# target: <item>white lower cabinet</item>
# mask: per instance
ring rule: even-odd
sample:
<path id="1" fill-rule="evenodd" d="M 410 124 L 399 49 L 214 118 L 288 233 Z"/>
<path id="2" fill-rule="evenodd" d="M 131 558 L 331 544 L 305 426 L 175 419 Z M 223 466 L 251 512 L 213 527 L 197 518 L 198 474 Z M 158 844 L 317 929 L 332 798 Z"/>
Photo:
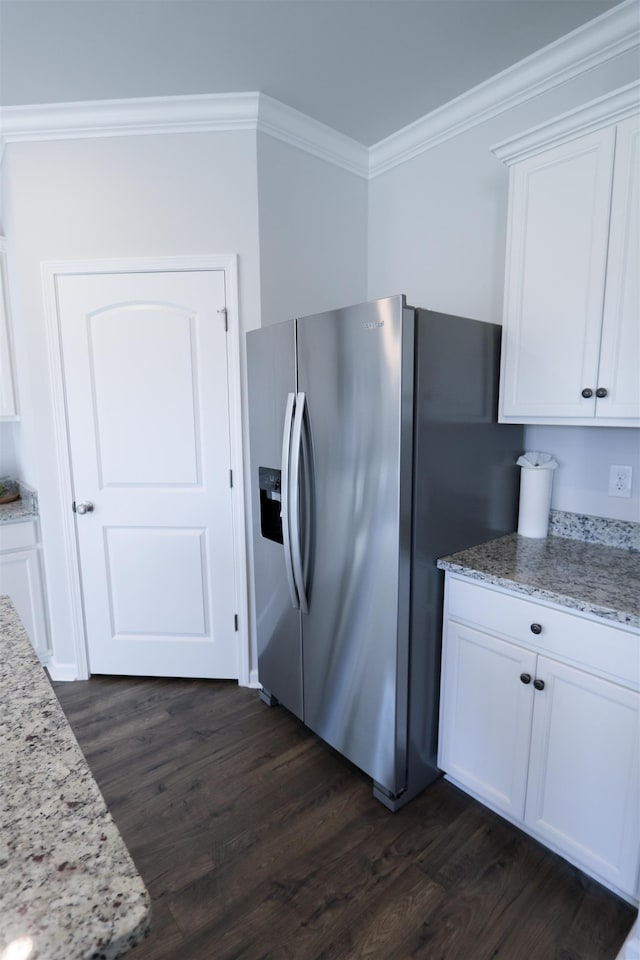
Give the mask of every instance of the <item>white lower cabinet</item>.
<path id="1" fill-rule="evenodd" d="M 517 679 L 521 675 L 532 676 L 535 670 L 535 655 L 510 643 L 451 620 L 446 624 L 446 682 L 443 687 L 442 704 L 443 713 L 440 730 L 440 766 L 453 778 L 471 788 L 495 807 L 521 819 L 524 812 L 533 695 L 533 688 L 523 689 Z"/>
<path id="2" fill-rule="evenodd" d="M 640 640 L 637 633 L 505 593 L 447 574 L 440 723 L 439 765 L 454 782 L 613 889 L 637 899 L 640 853 Z M 582 647 L 587 662 L 575 664 Z M 601 629 L 601 647 L 596 642 Z"/>
<path id="3" fill-rule="evenodd" d="M 35 519 L 20 522 L 0 524 L 0 595 L 8 595 L 13 602 L 24 627 L 41 662 L 46 663 L 49 658 L 49 652 L 44 600 L 43 582 L 40 563 L 40 548 L 38 544 L 37 527 Z"/>

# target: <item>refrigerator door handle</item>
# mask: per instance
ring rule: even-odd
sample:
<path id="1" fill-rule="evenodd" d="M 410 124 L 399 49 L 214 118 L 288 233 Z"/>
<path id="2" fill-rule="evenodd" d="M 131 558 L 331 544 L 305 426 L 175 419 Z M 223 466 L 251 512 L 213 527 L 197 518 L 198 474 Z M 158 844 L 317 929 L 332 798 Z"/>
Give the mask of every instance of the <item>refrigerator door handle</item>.
<path id="1" fill-rule="evenodd" d="M 289 474 L 292 426 L 296 397 L 295 393 L 289 393 L 286 404 L 283 433 L 281 465 L 281 512 L 285 566 L 291 601 L 294 609 L 299 609 L 300 605 L 297 592 L 293 566 L 290 523 L 289 496 L 290 485 Z"/>
<path id="2" fill-rule="evenodd" d="M 308 613 L 308 604 L 305 587 L 301 540 L 300 521 L 300 473 L 303 427 L 306 396 L 304 392 L 299 392 L 296 397 L 291 449 L 291 473 L 290 486 L 291 490 L 290 505 L 290 519 L 292 555 L 294 576 L 299 600 L 300 609 L 302 613 Z"/>

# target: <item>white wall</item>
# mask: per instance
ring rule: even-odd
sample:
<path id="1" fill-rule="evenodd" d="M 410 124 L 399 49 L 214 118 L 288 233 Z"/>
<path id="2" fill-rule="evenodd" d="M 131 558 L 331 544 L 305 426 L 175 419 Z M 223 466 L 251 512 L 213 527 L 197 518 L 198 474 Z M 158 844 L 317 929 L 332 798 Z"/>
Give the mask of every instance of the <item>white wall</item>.
<path id="1" fill-rule="evenodd" d="M 264 134 L 258 134 L 258 166 L 261 278 L 261 309 L 263 325 L 360 301 L 367 297 L 367 220 L 368 186 L 364 179 Z"/>
<path id="2" fill-rule="evenodd" d="M 55 660 L 64 666 L 74 660 L 68 585 L 62 542 L 62 512 L 71 508 L 57 485 L 50 389 L 39 264 L 46 260 L 110 258 L 217 253 L 239 255 L 239 302 L 243 331 L 260 325 L 258 219 L 255 133 L 246 132 L 152 136 L 8 145 L 5 160 L 5 225 L 12 253 L 16 359 L 22 416 L 17 453 L 20 477 L 38 490 Z"/>
<path id="3" fill-rule="evenodd" d="M 527 449 L 549 452 L 555 455 L 559 465 L 555 472 L 552 505 L 556 509 L 636 522 L 640 523 L 640 430 L 631 428 L 579 427 L 563 427 L 532 425 L 526 429 Z M 610 465 L 631 465 L 633 472 L 631 498 L 608 497 L 607 493 Z"/>
<path id="4" fill-rule="evenodd" d="M 640 73 L 640 63 L 635 52 L 620 57 L 580 77 L 484 123 L 373 179 L 370 184 L 369 225 L 369 270 L 368 293 L 370 298 L 403 292 L 414 305 L 495 322 L 501 322 L 506 231 L 508 171 L 490 152 L 490 146 L 636 79 Z M 555 453 L 562 465 L 555 476 L 553 506 L 561 509 L 640 521 L 638 494 L 640 478 L 635 470 L 633 500 L 609 499 L 602 479 L 604 467 L 610 463 L 638 463 L 638 430 L 555 427 L 527 430 L 526 445 L 533 448 L 540 446 Z"/>
<path id="5" fill-rule="evenodd" d="M 63 666 L 73 661 L 71 614 L 62 540 L 62 512 L 69 507 L 57 485 L 50 387 L 40 272 L 41 261 L 217 253 L 238 253 L 244 418 L 246 423 L 244 334 L 260 324 L 262 308 L 267 323 L 365 298 L 367 282 L 367 183 L 363 179 L 274 139 L 248 131 L 239 133 L 169 135 L 9 145 L 4 162 L 5 221 L 10 243 L 16 335 L 17 377 L 20 391 L 22 423 L 10 433 L 7 429 L 6 458 L 0 457 L 23 480 L 38 489 L 55 661 Z M 254 631 L 250 667 L 255 665 Z M 245 467 L 249 463 L 245 436 Z M 245 487 L 251 481 L 245 469 Z"/>

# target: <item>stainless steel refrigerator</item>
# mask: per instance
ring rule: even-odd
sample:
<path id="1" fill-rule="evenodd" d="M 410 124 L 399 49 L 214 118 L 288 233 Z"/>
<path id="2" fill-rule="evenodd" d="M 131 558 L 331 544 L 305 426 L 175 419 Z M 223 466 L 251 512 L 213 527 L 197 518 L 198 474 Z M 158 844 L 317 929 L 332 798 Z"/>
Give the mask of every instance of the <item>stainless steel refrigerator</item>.
<path id="1" fill-rule="evenodd" d="M 254 580 L 259 676 L 266 703 L 280 703 L 373 779 L 375 797 L 396 810 L 439 775 L 436 758 L 443 587 L 438 557 L 516 529 L 518 480 L 517 456 L 522 452 L 522 427 L 496 423 L 500 333 L 499 326 L 408 307 L 402 295 L 263 327 L 247 334 Z"/>

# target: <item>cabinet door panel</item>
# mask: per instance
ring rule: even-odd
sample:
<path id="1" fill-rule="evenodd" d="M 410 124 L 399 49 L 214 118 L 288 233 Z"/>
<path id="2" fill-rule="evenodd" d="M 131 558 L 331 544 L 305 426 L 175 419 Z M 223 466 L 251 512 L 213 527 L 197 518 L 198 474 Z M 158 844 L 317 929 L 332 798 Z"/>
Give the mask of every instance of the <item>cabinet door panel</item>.
<path id="1" fill-rule="evenodd" d="M 542 837 L 547 839 L 592 872 L 624 891 L 634 894 L 640 835 L 639 748 L 640 695 L 633 691 L 540 656 L 536 674 L 546 686 L 535 695 L 525 822 Z"/>
<path id="2" fill-rule="evenodd" d="M 48 658 L 48 646 L 44 604 L 44 596 L 38 549 L 26 549 L 9 552 L 0 556 L 0 595 L 8 595 L 14 603 L 15 607 L 36 652 L 43 662 Z"/>
<path id="3" fill-rule="evenodd" d="M 607 390 L 607 396 L 596 403 L 596 418 L 640 418 L 640 376 L 639 372 L 640 342 L 640 179 L 640 117 L 632 117 L 618 125 L 617 132 L 605 301 L 598 386 Z"/>
<path id="4" fill-rule="evenodd" d="M 615 136 L 615 128 L 608 128 L 549 150 L 516 165 L 512 171 L 505 299 L 504 359 L 501 383 L 501 416 L 524 419 L 594 416 L 607 250 L 610 196 Z M 594 391 L 591 399 L 581 397 L 585 387 Z"/>
<path id="5" fill-rule="evenodd" d="M 450 620 L 447 624 L 444 649 L 439 766 L 455 779 L 499 809 L 521 819 L 523 815 L 533 695 L 532 683 L 522 684 L 520 675 L 527 672 L 533 679 L 536 655 L 511 644 Z"/>

